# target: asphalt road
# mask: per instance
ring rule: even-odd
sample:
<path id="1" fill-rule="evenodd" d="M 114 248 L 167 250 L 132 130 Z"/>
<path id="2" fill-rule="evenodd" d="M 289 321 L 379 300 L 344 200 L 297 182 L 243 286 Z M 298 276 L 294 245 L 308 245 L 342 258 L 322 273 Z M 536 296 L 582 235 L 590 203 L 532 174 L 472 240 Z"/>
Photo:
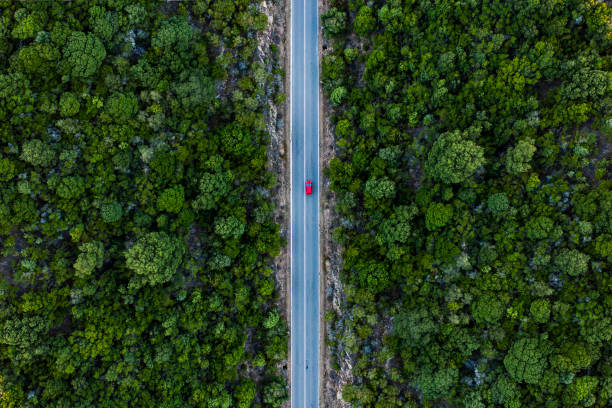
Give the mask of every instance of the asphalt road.
<path id="1" fill-rule="evenodd" d="M 317 0 L 291 0 L 291 136 L 291 319 L 291 408 L 314 408 L 319 406 L 319 321 L 320 317 L 319 286 L 319 124 L 318 4 Z M 313 195 L 305 196 L 305 180 L 313 181 Z"/>

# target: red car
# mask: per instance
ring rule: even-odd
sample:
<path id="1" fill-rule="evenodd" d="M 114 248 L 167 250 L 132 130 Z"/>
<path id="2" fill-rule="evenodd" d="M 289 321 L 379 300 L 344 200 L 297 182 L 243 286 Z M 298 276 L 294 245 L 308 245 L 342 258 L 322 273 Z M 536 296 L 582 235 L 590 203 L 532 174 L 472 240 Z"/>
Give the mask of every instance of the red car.
<path id="1" fill-rule="evenodd" d="M 312 181 L 308 180 L 307 180 L 305 184 L 305 194 L 307 195 L 311 195 L 312 193 Z"/>

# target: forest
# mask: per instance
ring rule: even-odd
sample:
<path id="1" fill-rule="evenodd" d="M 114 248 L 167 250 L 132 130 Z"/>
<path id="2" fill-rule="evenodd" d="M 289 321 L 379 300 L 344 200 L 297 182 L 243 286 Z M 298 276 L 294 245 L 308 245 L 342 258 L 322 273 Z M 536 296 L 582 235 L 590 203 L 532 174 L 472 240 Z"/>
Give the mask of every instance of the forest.
<path id="1" fill-rule="evenodd" d="M 0 406 L 7 408 L 150 407 L 262 408 L 280 406 L 289 396 L 282 368 L 287 356 L 288 332 L 280 311 L 271 260 L 284 244 L 274 217 L 273 191 L 278 176 L 267 169 L 265 109 L 284 100 L 279 88 L 283 74 L 274 44 L 262 51 L 271 57 L 265 64 L 257 50 L 257 34 L 267 27 L 268 17 L 259 11 L 259 0 L 201 0 L 190 2 L 135 0 L 18 1 L 0 0 Z"/>
<path id="2" fill-rule="evenodd" d="M 325 316 L 329 332 L 327 344 L 339 371 L 345 354 L 350 356 L 351 381 L 342 388 L 342 398 L 355 408 L 482 407 L 612 407 L 612 36 L 612 11 L 604 1 L 590 0 L 450 0 L 332 0 L 321 16 L 325 50 L 321 64 L 324 91 L 332 110 L 331 120 L 338 153 L 325 171 L 337 200 L 333 239 L 342 247 L 344 298 L 341 310 L 331 309 Z"/>

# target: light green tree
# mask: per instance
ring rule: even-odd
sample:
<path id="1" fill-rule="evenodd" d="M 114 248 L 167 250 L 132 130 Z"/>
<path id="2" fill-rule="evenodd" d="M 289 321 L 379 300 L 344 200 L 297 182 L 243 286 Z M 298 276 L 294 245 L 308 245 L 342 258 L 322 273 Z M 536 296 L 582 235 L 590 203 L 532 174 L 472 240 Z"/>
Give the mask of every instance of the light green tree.
<path id="1" fill-rule="evenodd" d="M 126 267 L 135 273 L 129 285 L 130 289 L 137 289 L 147 284 L 152 286 L 162 284 L 170 281 L 177 271 L 181 263 L 185 250 L 184 242 L 178 237 L 170 236 L 164 232 L 150 232 L 140 237 L 134 245 L 134 246 L 125 252 L 126 262 Z"/>
<path id="2" fill-rule="evenodd" d="M 61 115 L 65 117 L 69 117 L 77 114 L 80 108 L 80 104 L 76 96 L 71 92 L 63 92 L 60 98 L 60 111 Z"/>
<path id="3" fill-rule="evenodd" d="M 427 209 L 425 216 L 425 221 L 427 229 L 431 231 L 438 229 L 446 225 L 453 215 L 453 206 L 441 203 L 431 203 Z"/>
<path id="4" fill-rule="evenodd" d="M 335 37 L 340 34 L 345 30 L 347 18 L 345 13 L 335 7 L 331 7 L 331 8 L 321 15 L 322 28 L 325 35 L 329 38 Z"/>
<path id="5" fill-rule="evenodd" d="M 173 16 L 173 17 L 163 20 L 158 30 L 153 35 L 151 41 L 151 45 L 155 47 L 166 48 L 175 48 L 180 50 L 184 50 L 188 47 L 193 35 L 193 29 L 183 17 L 179 16 Z"/>
<path id="6" fill-rule="evenodd" d="M 528 171 L 531 167 L 530 162 L 536 150 L 533 139 L 528 138 L 519 141 L 516 146 L 508 149 L 506 157 L 506 170 L 511 174 L 519 174 Z"/>
<path id="7" fill-rule="evenodd" d="M 115 201 L 110 202 L 102 204 L 100 209 L 101 211 L 101 216 L 105 223 L 112 223 L 116 222 L 120 220 L 123 214 L 123 212 L 121 204 Z"/>
<path id="8" fill-rule="evenodd" d="M 575 249 L 562 248 L 554 258 L 554 264 L 564 273 L 566 273 L 571 276 L 578 276 L 583 275 L 587 272 L 590 259 L 589 256 Z"/>
<path id="9" fill-rule="evenodd" d="M 529 384 L 537 384 L 539 381 L 547 365 L 547 358 L 545 353 L 546 349 L 537 339 L 527 338 L 522 338 L 512 344 L 504 360 L 504 365 L 512 378 L 518 382 L 525 382 Z"/>
<path id="10" fill-rule="evenodd" d="M 478 168 L 484 164 L 484 152 L 482 148 L 471 141 L 464 138 L 459 130 L 442 134 L 434 143 L 428 157 L 425 167 L 428 174 L 435 179 L 439 180 L 446 183 L 461 183 L 471 177 Z"/>
<path id="11" fill-rule="evenodd" d="M 235 239 L 240 237 L 245 231 L 246 227 L 246 223 L 234 216 L 229 216 L 227 217 L 218 217 L 215 222 L 215 232 L 225 239 Z"/>
<path id="12" fill-rule="evenodd" d="M 20 158 L 25 161 L 35 166 L 46 167 L 52 167 L 56 162 L 56 155 L 54 151 L 46 146 L 40 139 L 31 139 L 23 144 Z"/>
<path id="13" fill-rule="evenodd" d="M 68 37 L 63 49 L 64 65 L 73 78 L 82 79 L 88 78 L 96 72 L 106 56 L 106 51 L 100 39 L 91 33 L 86 34 L 79 31 L 73 31 Z"/>
<path id="14" fill-rule="evenodd" d="M 431 372 L 423 371 L 417 380 L 417 384 L 424 397 L 427 399 L 432 400 L 445 397 L 450 396 L 453 387 L 457 381 L 459 374 L 457 368 L 443 368 Z"/>
<path id="15" fill-rule="evenodd" d="M 99 241 L 92 241 L 83 244 L 79 247 L 80 253 L 74 265 L 77 277 L 84 279 L 88 277 L 94 270 L 102 267 L 104 259 L 104 249 L 103 244 Z"/>
<path id="16" fill-rule="evenodd" d="M 182 208 L 184 200 L 184 189 L 182 185 L 175 185 L 163 191 L 157 200 L 157 208 L 161 211 L 165 211 L 174 213 L 178 213 Z"/>
<path id="17" fill-rule="evenodd" d="M 504 213 L 509 207 L 509 202 L 508 198 L 505 193 L 496 193 L 488 197 L 487 204 L 488 209 L 494 214 Z"/>
<path id="18" fill-rule="evenodd" d="M 364 192 L 366 194 L 377 200 L 389 199 L 395 197 L 395 183 L 386 177 L 378 178 L 372 177 L 365 183 Z"/>

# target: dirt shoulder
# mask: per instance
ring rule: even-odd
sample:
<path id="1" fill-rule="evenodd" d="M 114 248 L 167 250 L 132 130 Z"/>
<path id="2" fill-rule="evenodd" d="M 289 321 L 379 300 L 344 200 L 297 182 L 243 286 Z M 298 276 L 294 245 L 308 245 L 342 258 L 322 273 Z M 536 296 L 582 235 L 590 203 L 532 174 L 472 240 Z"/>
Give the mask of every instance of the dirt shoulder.
<path id="1" fill-rule="evenodd" d="M 321 195 L 320 206 L 321 278 L 321 302 L 322 318 L 320 323 L 321 327 L 320 402 L 320 407 L 333 408 L 349 408 L 351 405 L 342 400 L 342 390 L 345 384 L 352 382 L 352 367 L 349 355 L 333 356 L 327 343 L 331 333 L 331 325 L 324 320 L 323 315 L 332 310 L 339 314 L 343 313 L 341 307 L 344 302 L 344 292 L 340 277 L 340 273 L 342 266 L 341 247 L 332 241 L 332 231 L 336 224 L 334 209 L 336 201 L 336 195 L 330 189 L 329 179 L 323 174 L 323 170 L 329 166 L 329 162 L 336 155 L 333 129 L 330 119 L 332 108 L 328 99 L 323 94 L 321 86 L 319 86 L 320 144 L 319 148 L 320 158 L 320 178 L 319 183 Z M 330 51 L 320 31 L 319 40 L 319 54 L 321 59 Z M 329 7 L 329 0 L 319 0 L 319 15 L 323 14 Z"/>
<path id="2" fill-rule="evenodd" d="M 260 11 L 268 16 L 268 27 L 257 35 L 258 47 L 257 52 L 259 61 L 265 64 L 267 73 L 272 73 L 274 69 L 280 68 L 284 71 L 285 75 L 274 74 L 274 80 L 280 92 L 288 96 L 281 105 L 275 105 L 271 99 L 269 103 L 269 108 L 265 115 L 266 130 L 270 136 L 270 141 L 267 152 L 268 158 L 268 170 L 274 172 L 277 176 L 277 184 L 271 193 L 275 204 L 274 219 L 280 226 L 280 235 L 288 244 L 282 248 L 279 255 L 274 259 L 273 267 L 275 271 L 275 278 L 280 297 L 278 303 L 288 328 L 290 328 L 290 221 L 290 126 L 289 119 L 290 61 L 290 3 L 282 0 L 265 0 L 260 3 Z M 286 377 L 289 387 L 291 376 L 290 353 L 286 362 L 279 364 L 278 370 Z M 276 59 L 269 47 L 273 44 L 278 48 L 278 59 Z M 281 406 L 285 408 L 290 407 L 290 400 Z"/>

